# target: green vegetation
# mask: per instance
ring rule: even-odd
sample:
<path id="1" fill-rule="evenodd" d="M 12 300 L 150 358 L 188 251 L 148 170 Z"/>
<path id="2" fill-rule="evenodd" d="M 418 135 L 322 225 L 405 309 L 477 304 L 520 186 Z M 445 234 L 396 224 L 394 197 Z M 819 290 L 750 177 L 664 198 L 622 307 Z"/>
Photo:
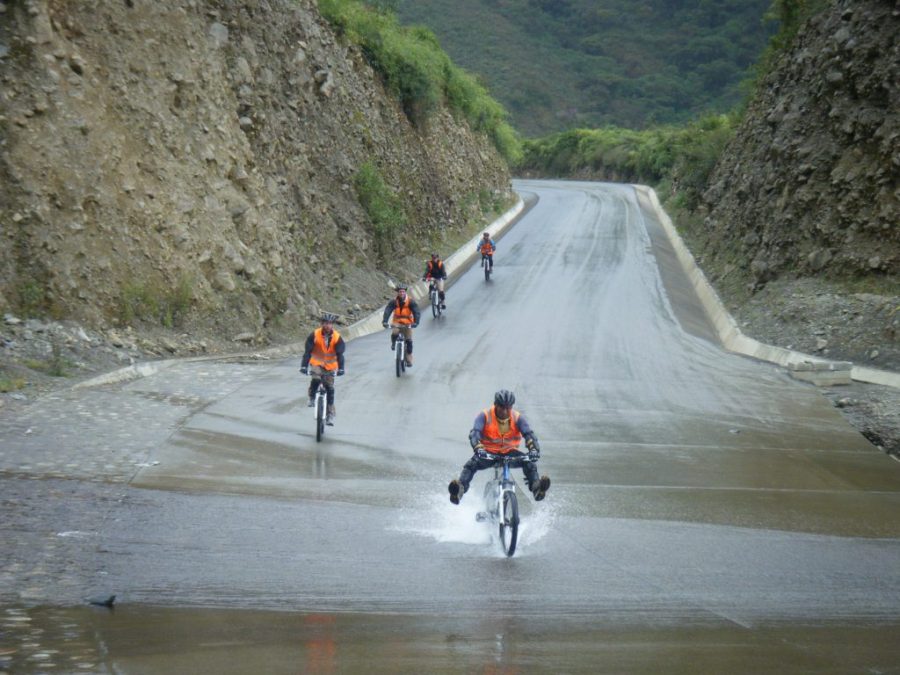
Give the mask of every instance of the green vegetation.
<path id="1" fill-rule="evenodd" d="M 16 289 L 16 293 L 18 300 L 17 307 L 25 316 L 40 316 L 45 309 L 46 299 L 45 290 L 42 284 L 33 280 L 23 280 Z"/>
<path id="2" fill-rule="evenodd" d="M 485 132 L 506 161 L 514 161 L 518 158 L 519 146 L 516 134 L 506 121 L 507 113 L 501 104 L 491 98 L 485 87 L 473 77 L 455 65 L 441 48 L 433 32 L 421 26 L 401 27 L 391 9 L 391 4 L 383 1 L 367 5 L 359 0 L 319 0 L 319 10 L 339 33 L 360 46 L 369 62 L 384 80 L 389 90 L 398 97 L 406 115 L 413 124 L 422 127 L 440 105 L 445 104 L 455 113 L 461 115 L 475 131 Z"/>
<path id="3" fill-rule="evenodd" d="M 128 325 L 137 320 L 160 324 L 167 328 L 180 326 L 191 304 L 192 292 L 192 281 L 184 275 L 173 288 L 164 288 L 158 285 L 131 283 L 122 288 L 119 304 L 118 318 L 122 325 Z"/>
<path id="4" fill-rule="evenodd" d="M 0 393 L 7 393 L 19 390 L 25 387 L 27 383 L 26 379 L 21 377 L 8 376 L 8 375 L 0 373 Z"/>
<path id="5" fill-rule="evenodd" d="M 657 185 L 665 181 L 675 184 L 686 207 L 691 208 L 695 205 L 720 154 L 733 134 L 737 121 L 734 116 L 712 115 L 682 127 L 663 127 L 642 131 L 611 127 L 600 129 L 576 129 L 525 142 L 523 146 L 523 159 L 516 168 L 519 172 L 555 176 L 589 175 L 608 179 Z"/>
<path id="6" fill-rule="evenodd" d="M 358 199 L 372 224 L 377 254 L 382 262 L 387 262 L 393 250 L 399 232 L 407 223 L 407 217 L 400 199 L 386 184 L 374 162 L 368 161 L 361 166 L 354 177 L 354 185 Z"/>
<path id="7" fill-rule="evenodd" d="M 523 158 L 516 168 L 520 172 L 551 176 L 587 175 L 604 179 L 643 183 L 659 188 L 661 193 L 674 195 L 674 208 L 690 213 L 698 206 L 713 169 L 739 124 L 741 115 L 736 106 L 731 113 L 707 115 L 681 126 L 660 126 L 641 131 L 617 127 L 571 130 L 524 142 Z M 774 65 L 777 55 L 788 48 L 801 23 L 828 5 L 828 0 L 774 0 L 766 18 L 778 22 L 778 31 L 772 37 L 760 64 L 755 67 L 758 80 Z"/>
<path id="8" fill-rule="evenodd" d="M 482 77 L 491 91 L 510 112 L 513 125 L 526 136 L 537 136 L 575 127 L 617 126 L 642 129 L 660 125 L 680 124 L 704 115 L 729 111 L 741 102 L 748 70 L 758 59 L 775 27 L 763 19 L 772 0 L 647 0 L 637 3 L 630 0 L 460 0 L 396 0 L 398 15 L 404 23 L 428 25 L 437 35 L 442 46 L 461 67 Z M 819 0 L 775 0 L 786 6 L 814 3 Z"/>

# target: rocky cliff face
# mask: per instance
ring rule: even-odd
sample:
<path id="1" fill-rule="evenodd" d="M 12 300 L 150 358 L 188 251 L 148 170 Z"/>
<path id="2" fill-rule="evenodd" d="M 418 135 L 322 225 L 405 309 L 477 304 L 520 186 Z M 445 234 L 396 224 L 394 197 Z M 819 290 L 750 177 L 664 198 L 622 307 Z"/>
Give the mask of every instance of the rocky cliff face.
<path id="1" fill-rule="evenodd" d="M 43 313 L 101 327 L 151 315 L 203 329 L 261 334 L 305 323 L 322 309 L 339 312 L 348 320 L 384 300 L 388 278 L 417 275 L 428 248 L 452 243 L 480 228 L 486 200 L 496 206 L 510 196 L 508 168 L 487 140 L 442 111 L 421 128 L 413 127 L 356 48 L 341 43 L 318 13 L 314 0 L 78 0 L 0 0 L 0 311 Z M 353 176 L 370 161 L 403 203 L 411 224 L 393 244 L 393 253 L 379 264 L 376 254 L 376 235 L 356 195 Z"/>
<path id="2" fill-rule="evenodd" d="M 714 278 L 736 271 L 756 289 L 777 277 L 822 276 L 833 279 L 884 278 L 900 276 L 900 130 L 900 11 L 894 0 L 840 0 L 803 27 L 793 45 L 765 79 L 730 147 L 718 166 L 705 197 L 709 214 L 700 234 L 706 264 L 717 261 Z"/>

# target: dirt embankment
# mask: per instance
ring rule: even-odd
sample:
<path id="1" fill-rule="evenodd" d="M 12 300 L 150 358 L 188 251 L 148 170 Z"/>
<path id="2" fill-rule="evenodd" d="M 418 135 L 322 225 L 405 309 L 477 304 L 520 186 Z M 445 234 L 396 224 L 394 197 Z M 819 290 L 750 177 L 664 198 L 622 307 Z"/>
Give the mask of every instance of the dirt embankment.
<path id="1" fill-rule="evenodd" d="M 165 326 L 209 342 L 249 333 L 262 342 L 301 329 L 324 308 L 351 319 L 384 300 L 388 279 L 416 274 L 430 247 L 448 245 L 481 225 L 485 209 L 509 203 L 508 168 L 487 138 L 442 109 L 419 128 L 411 123 L 357 48 L 340 42 L 311 0 L 272 0 L 250 3 L 221 0 L 121 1 L 0 0 L 0 313 L 73 319 L 97 331 L 150 330 Z M 401 201 L 410 225 L 398 232 L 377 232 L 360 204 L 354 179 L 364 165 L 374 166 L 389 191 Z"/>

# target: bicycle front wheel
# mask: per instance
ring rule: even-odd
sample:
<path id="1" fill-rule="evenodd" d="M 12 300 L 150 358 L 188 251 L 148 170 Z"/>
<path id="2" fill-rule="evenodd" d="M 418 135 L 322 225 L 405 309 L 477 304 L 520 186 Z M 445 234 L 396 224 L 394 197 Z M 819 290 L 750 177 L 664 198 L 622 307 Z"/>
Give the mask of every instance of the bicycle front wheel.
<path id="1" fill-rule="evenodd" d="M 507 557 L 512 557 L 516 549 L 519 520 L 519 515 L 516 495 L 512 490 L 503 491 L 501 507 L 502 511 L 499 526 L 499 534 L 500 540 L 503 550 Z"/>
<path id="2" fill-rule="evenodd" d="M 431 298 L 431 307 L 433 315 L 436 318 L 440 313 L 440 309 L 439 304 L 436 293 L 432 293 Z"/>
<path id="3" fill-rule="evenodd" d="M 404 349 L 400 341 L 403 340 L 402 336 L 398 338 L 395 348 L 395 357 L 396 377 L 400 377 L 403 370 L 404 358 Z"/>
<path id="4" fill-rule="evenodd" d="M 325 396 L 317 396 L 316 401 L 316 438 L 317 442 L 321 441 L 324 433 L 325 423 Z"/>

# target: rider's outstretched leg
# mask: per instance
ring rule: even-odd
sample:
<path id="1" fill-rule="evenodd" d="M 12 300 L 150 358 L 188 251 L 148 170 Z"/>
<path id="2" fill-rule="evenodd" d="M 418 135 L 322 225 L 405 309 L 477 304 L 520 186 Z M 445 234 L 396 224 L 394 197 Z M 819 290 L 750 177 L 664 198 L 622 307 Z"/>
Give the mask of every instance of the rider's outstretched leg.
<path id="1" fill-rule="evenodd" d="M 458 505 L 463 495 L 466 491 L 466 488 L 461 484 L 459 480 L 455 479 L 449 483 L 448 488 L 451 503 Z"/>
<path id="2" fill-rule="evenodd" d="M 413 363 L 413 339 L 405 339 L 406 348 L 405 357 L 407 367 L 412 367 Z"/>
<path id="3" fill-rule="evenodd" d="M 550 486 L 550 480 L 548 476 L 539 476 L 536 464 L 535 462 L 526 462 L 522 468 L 531 491 L 536 501 L 544 499 L 546 493 Z"/>

